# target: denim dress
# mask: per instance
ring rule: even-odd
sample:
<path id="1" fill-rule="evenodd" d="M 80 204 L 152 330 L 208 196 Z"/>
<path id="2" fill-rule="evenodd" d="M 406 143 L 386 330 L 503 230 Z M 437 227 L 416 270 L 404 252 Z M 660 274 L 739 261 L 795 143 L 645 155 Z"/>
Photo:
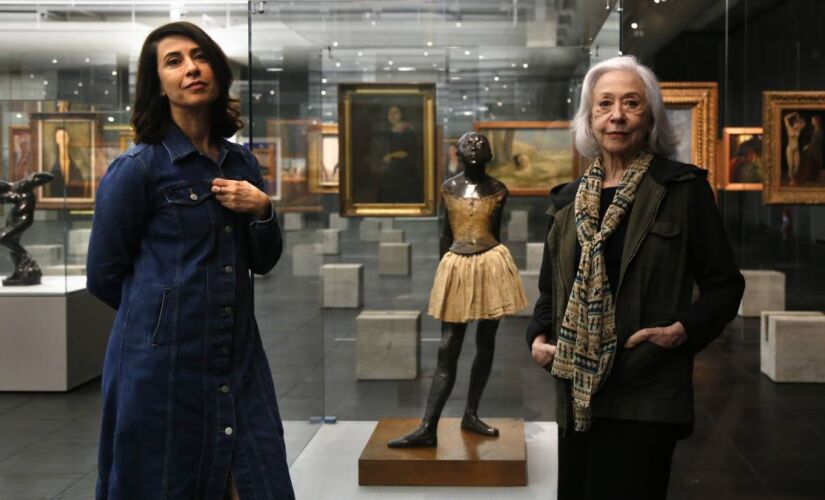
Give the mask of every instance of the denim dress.
<path id="1" fill-rule="evenodd" d="M 268 220 L 258 221 L 250 215 L 223 208 L 211 192 L 211 180 L 216 177 L 247 181 L 260 188 L 263 184 L 256 159 L 243 147 L 222 140 L 218 162 L 200 153 L 173 123 L 161 144 L 139 144 L 113 161 L 100 183 L 87 262 L 88 291 L 117 310 L 107 349 L 102 376 L 103 417 L 99 453 L 97 499 L 175 499 L 222 500 L 230 473 L 243 500 L 294 499 L 286 460 L 283 429 L 270 370 L 254 315 L 253 285 L 250 273 L 264 274 L 274 267 L 282 251 L 282 238 L 273 210 Z"/>

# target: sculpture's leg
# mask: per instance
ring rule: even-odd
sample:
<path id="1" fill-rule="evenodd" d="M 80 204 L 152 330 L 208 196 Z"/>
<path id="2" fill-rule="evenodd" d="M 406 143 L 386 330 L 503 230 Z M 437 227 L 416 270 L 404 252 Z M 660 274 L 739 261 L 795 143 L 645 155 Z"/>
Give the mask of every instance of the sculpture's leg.
<path id="1" fill-rule="evenodd" d="M 439 349 L 437 366 L 434 374 L 425 412 L 422 422 L 418 429 L 407 435 L 393 440 L 388 443 L 388 447 L 435 447 L 437 443 L 437 427 L 440 416 L 447 399 L 452 391 L 456 378 L 457 364 L 467 327 L 467 323 L 451 323 L 443 322 L 441 343 Z"/>
<path id="2" fill-rule="evenodd" d="M 480 400 L 491 372 L 495 348 L 495 338 L 499 320 L 483 320 L 478 323 L 476 338 L 477 353 L 472 368 L 468 394 L 467 404 L 462 422 L 462 429 L 487 436 L 499 436 L 499 430 L 483 422 L 478 416 L 478 409 Z"/>
<path id="3" fill-rule="evenodd" d="M 42 272 L 37 264 L 28 252 L 19 244 L 20 232 L 7 231 L 0 235 L 0 244 L 10 250 L 14 266 L 14 273 L 2 281 L 3 286 L 35 285 L 41 283 Z"/>

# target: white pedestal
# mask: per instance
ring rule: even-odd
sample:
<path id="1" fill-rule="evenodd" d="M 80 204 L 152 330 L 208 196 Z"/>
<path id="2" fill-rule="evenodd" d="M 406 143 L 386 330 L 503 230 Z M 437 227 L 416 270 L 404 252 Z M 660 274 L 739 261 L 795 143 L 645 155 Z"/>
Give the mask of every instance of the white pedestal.
<path id="1" fill-rule="evenodd" d="M 356 379 L 414 379 L 418 376 L 420 365 L 420 345 L 421 315 L 419 311 L 363 311 L 356 319 L 357 332 L 356 341 Z"/>
<path id="2" fill-rule="evenodd" d="M 91 229 L 85 228 L 81 229 L 72 229 L 68 231 L 68 254 L 74 256 L 82 256 L 87 254 L 89 241 L 91 232 Z"/>
<path id="3" fill-rule="evenodd" d="M 407 243 L 379 243 L 379 275 L 395 275 L 402 276 L 410 274 L 411 266 L 411 244 Z"/>
<path id="4" fill-rule="evenodd" d="M 337 255 L 339 252 L 340 235 L 341 231 L 340 229 L 321 229 L 317 231 L 321 254 L 326 255 Z"/>
<path id="5" fill-rule="evenodd" d="M 521 279 L 524 286 L 528 304 L 527 308 L 516 313 L 515 316 L 529 317 L 532 316 L 535 304 L 538 299 L 540 294 L 538 288 L 539 274 L 539 270 L 520 270 L 519 273 Z"/>
<path id="6" fill-rule="evenodd" d="M 376 242 L 380 240 L 381 220 L 377 218 L 365 218 L 361 220 L 359 228 L 359 235 L 362 242 Z"/>
<path id="7" fill-rule="evenodd" d="M 760 348 L 760 370 L 775 382 L 806 382 L 825 383 L 825 315 L 820 314 L 806 315 L 785 315 L 773 314 L 768 316 L 767 338 L 762 337 Z"/>
<path id="8" fill-rule="evenodd" d="M 332 229 L 338 229 L 344 231 L 348 230 L 349 224 L 349 219 L 341 217 L 339 213 L 335 212 L 329 214 L 329 227 Z"/>
<path id="9" fill-rule="evenodd" d="M 284 214 L 284 231 L 296 231 L 304 229 L 304 221 L 302 213 L 297 213 L 292 212 Z"/>
<path id="10" fill-rule="evenodd" d="M 384 243 L 403 243 L 405 240 L 405 234 L 404 230 L 398 229 L 382 229 L 379 234 L 379 242 Z"/>
<path id="11" fill-rule="evenodd" d="M 545 244 L 543 242 L 539 243 L 526 243 L 526 270 L 540 270 L 543 254 Z"/>
<path id="12" fill-rule="evenodd" d="M 106 345 L 115 314 L 113 310 L 89 294 L 85 288 L 85 277 L 44 277 L 41 285 L 26 287 L 0 287 L 0 317 L 3 323 L 0 329 L 0 391 L 66 391 L 101 375 Z"/>
<path id="13" fill-rule="evenodd" d="M 359 308 L 363 303 L 363 264 L 325 264 L 321 267 L 322 279 L 322 291 L 323 295 L 322 302 L 324 308 Z"/>
<path id="14" fill-rule="evenodd" d="M 293 276 L 318 276 L 320 267 L 323 263 L 323 258 L 320 252 L 320 244 L 312 243 L 295 244 L 292 248 L 292 272 Z"/>
<path id="15" fill-rule="evenodd" d="M 380 229 L 383 231 L 390 230 L 394 229 L 394 219 L 389 217 L 379 218 Z"/>
<path id="16" fill-rule="evenodd" d="M 511 212 L 511 217 L 508 226 L 508 239 L 513 242 L 526 241 L 528 240 L 528 212 L 521 210 L 515 210 Z"/>
<path id="17" fill-rule="evenodd" d="M 759 317 L 763 310 L 785 310 L 785 273 L 773 270 L 741 270 L 746 282 L 744 294 L 740 306 L 738 314 L 744 317 Z"/>

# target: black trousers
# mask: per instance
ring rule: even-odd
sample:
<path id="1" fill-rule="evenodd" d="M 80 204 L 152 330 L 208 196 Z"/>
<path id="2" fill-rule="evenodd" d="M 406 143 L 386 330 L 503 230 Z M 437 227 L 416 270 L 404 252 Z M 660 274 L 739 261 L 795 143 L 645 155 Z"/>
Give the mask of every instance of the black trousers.
<path id="1" fill-rule="evenodd" d="M 581 433 L 570 430 L 564 433 L 559 428 L 559 440 L 558 457 L 559 463 L 558 500 L 661 500 L 666 498 L 674 449 L 678 439 L 684 435 L 685 425 L 606 419 L 596 419 L 589 431 Z"/>

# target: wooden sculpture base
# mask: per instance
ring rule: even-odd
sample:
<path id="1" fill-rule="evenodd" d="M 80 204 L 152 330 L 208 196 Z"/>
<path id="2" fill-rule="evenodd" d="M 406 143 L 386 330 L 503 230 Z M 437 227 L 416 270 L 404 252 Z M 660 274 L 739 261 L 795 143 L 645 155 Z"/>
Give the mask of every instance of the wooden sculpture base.
<path id="1" fill-rule="evenodd" d="M 418 427 L 421 421 L 417 418 L 409 419 L 380 419 L 359 459 L 359 485 L 408 486 L 525 486 L 527 482 L 527 466 L 523 419 L 484 419 L 488 424 L 499 429 L 500 436 L 493 438 L 462 431 L 460 427 L 461 419 L 443 417 L 438 424 L 438 448 L 388 448 L 387 441 L 405 435 Z"/>

